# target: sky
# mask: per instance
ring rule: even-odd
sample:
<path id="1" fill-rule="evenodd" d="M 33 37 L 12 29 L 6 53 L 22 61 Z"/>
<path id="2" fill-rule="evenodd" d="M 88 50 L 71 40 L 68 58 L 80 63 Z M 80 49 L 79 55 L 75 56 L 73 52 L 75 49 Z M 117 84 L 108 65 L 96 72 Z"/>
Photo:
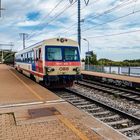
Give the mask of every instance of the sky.
<path id="1" fill-rule="evenodd" d="M 84 58 L 85 57 L 85 53 L 88 49 L 88 45 L 87 41 L 89 42 L 89 47 L 90 51 L 94 51 L 97 55 L 97 59 L 104 58 L 119 61 L 127 59 L 140 59 L 140 19 L 139 21 L 140 13 L 140 0 L 89 0 L 89 4 L 86 6 L 83 0 L 81 0 L 81 26 L 82 34 L 81 57 Z M 14 42 L 13 50 L 16 51 L 22 50 L 22 41 L 20 33 L 27 33 L 26 46 L 31 45 L 46 39 L 57 37 L 64 37 L 76 40 L 77 42 L 77 1 L 73 0 L 73 2 L 74 3 L 70 3 L 71 0 L 11 0 L 2 0 L 2 6 L 5 10 L 2 11 L 2 16 L 0 19 L 0 43 L 9 43 Z M 8 46 L 0 46 L 0 47 L 8 49 Z M 86 39 L 86 41 L 82 39 Z"/>

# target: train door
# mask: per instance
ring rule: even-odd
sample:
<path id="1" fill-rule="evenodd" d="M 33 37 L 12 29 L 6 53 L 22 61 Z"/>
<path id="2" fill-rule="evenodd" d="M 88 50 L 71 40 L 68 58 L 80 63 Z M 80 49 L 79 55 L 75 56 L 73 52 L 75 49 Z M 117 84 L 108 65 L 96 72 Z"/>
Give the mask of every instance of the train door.
<path id="1" fill-rule="evenodd" d="M 43 61 L 42 58 L 43 60 L 42 55 L 42 49 L 41 48 L 37 48 L 36 51 L 36 71 L 40 73 L 43 73 Z"/>
<path id="2" fill-rule="evenodd" d="M 31 56 L 32 68 L 33 71 L 37 71 L 36 70 L 35 57 L 35 52 L 34 49 L 31 53 Z"/>

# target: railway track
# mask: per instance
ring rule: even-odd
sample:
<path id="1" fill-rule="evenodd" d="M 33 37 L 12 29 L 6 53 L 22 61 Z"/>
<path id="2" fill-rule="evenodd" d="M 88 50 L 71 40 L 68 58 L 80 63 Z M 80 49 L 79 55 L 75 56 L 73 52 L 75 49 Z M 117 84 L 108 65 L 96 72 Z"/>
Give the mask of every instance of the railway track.
<path id="1" fill-rule="evenodd" d="M 58 91 L 54 91 L 57 95 L 66 100 L 75 106 L 84 111 L 97 118 L 105 123 L 110 126 L 117 130 L 123 134 L 127 136 L 133 140 L 140 140 L 140 118 L 127 113 L 123 111 L 108 105 L 101 102 L 92 97 L 82 93 L 83 92 L 78 92 L 72 89 L 65 89 L 67 90 Z"/>
<path id="2" fill-rule="evenodd" d="M 130 101 L 134 101 L 136 103 L 140 103 L 140 92 L 130 90 L 121 88 L 119 87 L 109 85 L 101 83 L 88 80 L 81 80 L 83 81 L 78 81 L 77 84 L 91 88 L 105 92 L 119 97 L 126 99 Z"/>

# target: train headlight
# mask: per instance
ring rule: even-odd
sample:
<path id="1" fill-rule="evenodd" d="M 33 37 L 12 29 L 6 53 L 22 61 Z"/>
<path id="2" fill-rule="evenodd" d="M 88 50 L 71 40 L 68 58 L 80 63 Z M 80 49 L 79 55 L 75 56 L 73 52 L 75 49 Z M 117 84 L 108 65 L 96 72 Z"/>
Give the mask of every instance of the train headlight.
<path id="1" fill-rule="evenodd" d="M 79 73 L 81 69 L 78 67 L 77 67 L 72 70 L 75 71 L 78 73 Z"/>
<path id="2" fill-rule="evenodd" d="M 76 69 L 77 72 L 80 72 L 80 68 L 78 66 Z"/>
<path id="3" fill-rule="evenodd" d="M 54 70 L 54 68 L 48 67 L 46 67 L 46 71 L 49 72 L 55 71 Z"/>

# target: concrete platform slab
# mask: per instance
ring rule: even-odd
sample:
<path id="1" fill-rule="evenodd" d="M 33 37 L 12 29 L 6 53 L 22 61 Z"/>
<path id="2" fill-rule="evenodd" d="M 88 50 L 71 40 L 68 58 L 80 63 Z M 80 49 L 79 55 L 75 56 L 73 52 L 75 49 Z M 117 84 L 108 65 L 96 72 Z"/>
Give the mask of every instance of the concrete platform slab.
<path id="1" fill-rule="evenodd" d="M 63 139 L 73 140 L 74 139 L 79 140 L 83 138 L 84 140 L 88 139 L 89 140 L 119 140 L 117 139 L 124 140 L 128 140 L 127 138 L 114 130 L 110 127 L 104 124 L 93 117 L 92 117 L 84 112 L 82 112 L 78 109 L 74 107 L 70 104 L 66 102 L 63 102 L 59 103 L 46 103 L 38 105 L 25 106 L 21 107 L 14 107 L 10 114 L 8 112 L 8 108 L 0 112 L 5 119 L 3 120 L 8 121 L 9 121 L 9 125 L 7 122 L 7 125 L 11 128 L 15 128 L 12 130 L 13 129 L 9 130 L 7 127 L 6 131 L 12 131 L 16 129 L 16 130 L 18 134 L 18 129 L 16 128 L 24 129 L 23 131 L 25 134 L 24 138 L 29 139 L 33 136 L 34 136 L 32 133 L 36 131 L 36 130 L 40 131 L 40 134 L 38 134 L 38 140 L 41 136 L 45 137 L 45 135 L 47 140 L 48 140 L 48 138 L 56 139 L 60 137 Z M 34 119 L 30 118 L 29 114 L 28 113 L 28 109 L 32 109 L 43 108 L 46 107 L 54 107 L 62 114 L 60 115 L 51 116 L 36 118 Z M 22 138 L 20 134 L 22 132 L 19 132 L 19 136 L 20 137 L 16 136 L 17 138 L 21 137 L 22 140 Z M 2 125 L 2 129 L 7 126 Z M 29 131 L 26 135 L 25 130 Z M 28 136 L 28 135 L 31 132 L 31 137 Z M 11 125 L 10 121 L 14 122 Z M 56 133 L 56 137 L 55 137 L 51 135 L 55 135 Z M 5 137 L 9 139 L 10 136 Z M 47 136 L 49 135 L 50 137 Z M 66 137 L 67 134 L 67 139 Z"/>
<path id="2" fill-rule="evenodd" d="M 122 75 L 112 74 L 98 72 L 88 71 L 82 71 L 83 76 L 84 75 L 95 76 L 100 77 L 113 79 L 127 81 L 136 83 L 140 83 L 140 77 L 134 77 Z"/>
<path id="3" fill-rule="evenodd" d="M 32 102 L 45 101 L 59 100 L 60 98 L 45 88 L 36 83 L 23 75 L 17 72 L 17 71 L 10 67 L 6 65 L 1 64 L 0 67 L 0 106 L 9 104 L 24 103 Z"/>
<path id="4" fill-rule="evenodd" d="M 100 121 L 89 115 L 81 111 L 70 104 L 66 102 L 56 95 L 45 88 L 34 82 L 28 78 L 14 70 L 14 69 L 8 66 L 2 64 L 0 67 L 0 139 L 3 140 L 127 140 L 129 139 L 114 130 L 110 127 L 104 124 Z M 34 118 L 32 118 L 28 112 L 29 109 L 52 108 L 52 107 L 58 110 L 59 114 Z"/>

